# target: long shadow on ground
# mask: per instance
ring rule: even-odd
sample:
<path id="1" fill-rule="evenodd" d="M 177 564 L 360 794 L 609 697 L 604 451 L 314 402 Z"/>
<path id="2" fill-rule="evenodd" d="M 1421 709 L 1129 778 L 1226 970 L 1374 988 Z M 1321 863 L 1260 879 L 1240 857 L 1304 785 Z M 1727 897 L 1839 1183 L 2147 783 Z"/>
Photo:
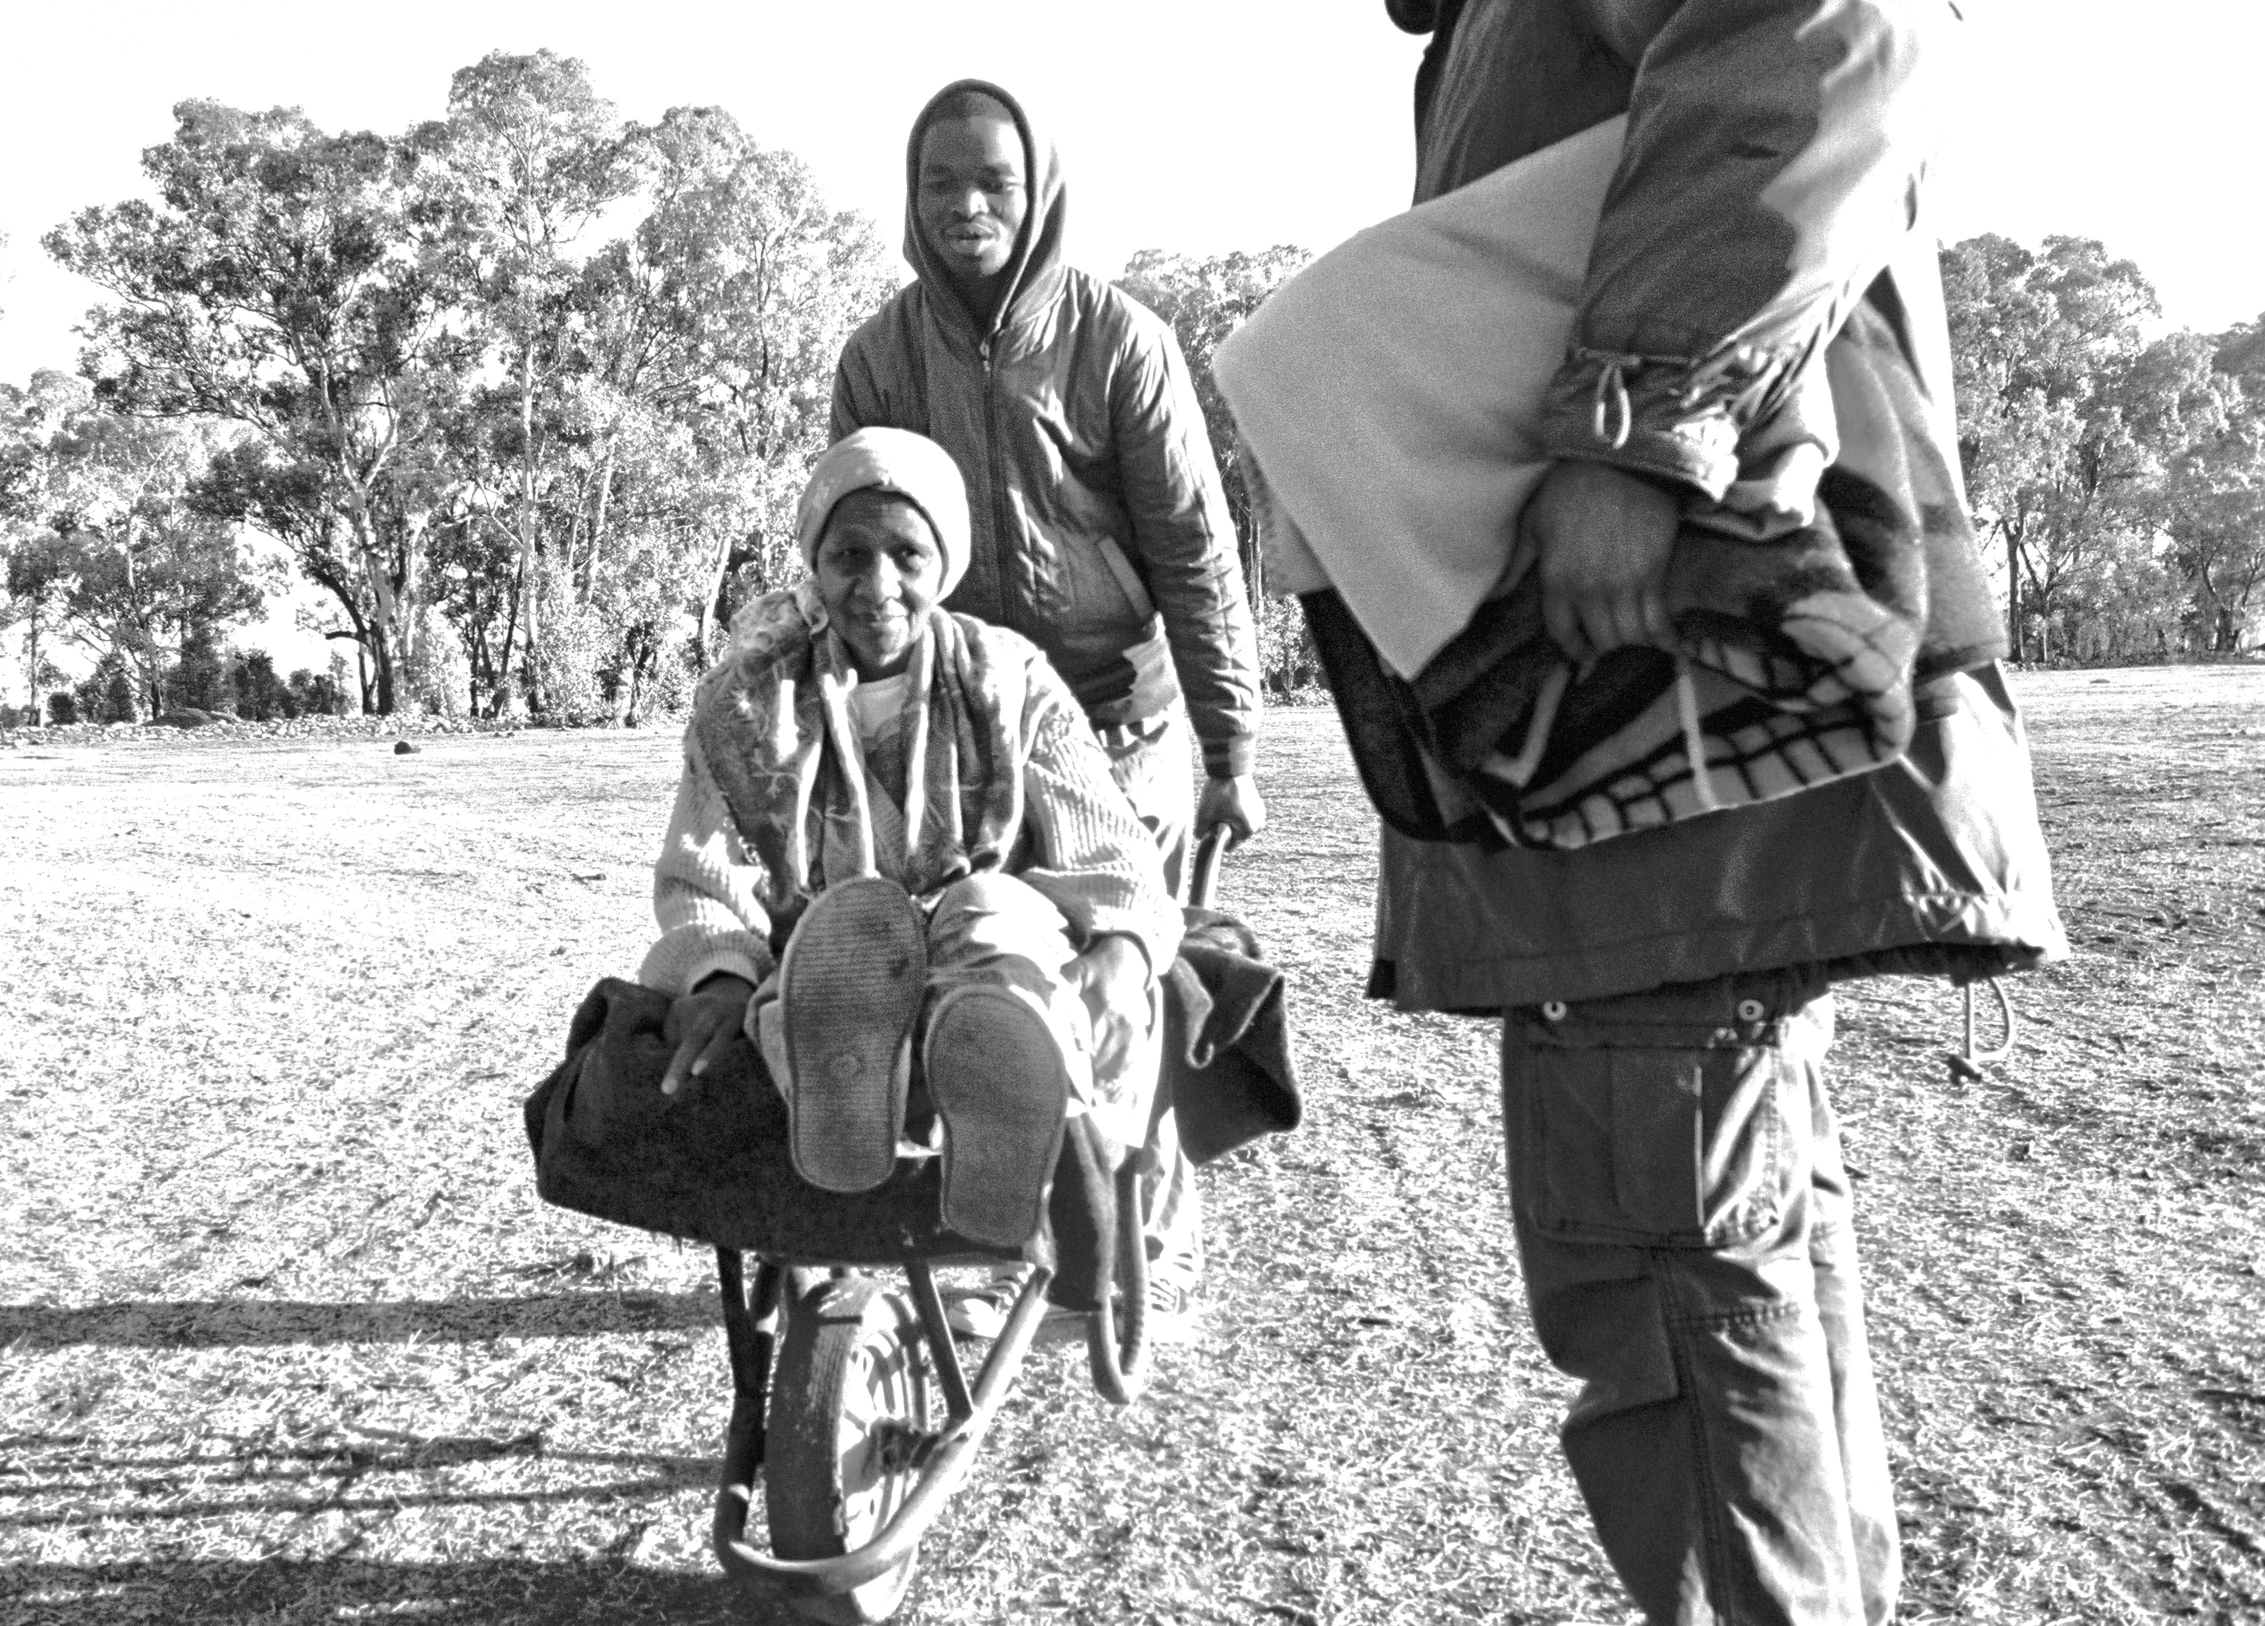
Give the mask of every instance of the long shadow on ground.
<path id="1" fill-rule="evenodd" d="M 191 1300 L 131 1300 L 75 1309 L 0 1303 L 0 1348 L 46 1349 L 85 1344 L 174 1350 L 270 1344 L 465 1342 L 508 1337 L 576 1336 L 683 1329 L 703 1330 L 721 1324 L 718 1302 L 714 1295 L 563 1292 L 504 1298 L 339 1302 L 245 1299 Z"/>
<path id="2" fill-rule="evenodd" d="M 742 1626 L 785 1626 L 802 1618 L 750 1598 L 721 1577 L 640 1569 L 607 1556 L 573 1563 L 506 1559 L 417 1564 L 359 1562 L 349 1557 L 327 1561 L 132 1563 L 90 1567 L 32 1564 L 0 1571 L 0 1610 L 14 1626 L 102 1626 L 128 1622 L 193 1621 L 203 1626 L 389 1618 L 496 1626 L 558 1626 L 590 1620 L 616 1626 L 645 1622 L 690 1626 L 735 1622 Z"/>

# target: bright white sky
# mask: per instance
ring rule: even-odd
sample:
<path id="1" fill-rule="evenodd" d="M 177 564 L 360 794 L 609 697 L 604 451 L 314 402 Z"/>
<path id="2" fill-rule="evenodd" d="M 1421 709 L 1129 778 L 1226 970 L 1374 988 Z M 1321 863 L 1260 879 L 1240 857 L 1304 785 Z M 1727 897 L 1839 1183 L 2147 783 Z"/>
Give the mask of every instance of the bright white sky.
<path id="1" fill-rule="evenodd" d="M 901 215 L 902 141 L 911 115 L 937 85 L 969 73 L 1005 83 L 1055 130 L 1071 188 L 1071 258 L 1106 275 L 1144 246 L 1203 253 L 1292 241 L 1318 250 L 1406 204 L 1412 165 L 1410 79 L 1421 43 L 1389 25 L 1381 0 L 879 0 L 823 5 L 804 0 L 648 0 L 594 7 L 565 0 L 390 0 L 379 6 L 320 6 L 301 0 L 80 1 L 12 8 L 0 85 L 0 381 L 74 362 L 73 326 L 94 293 L 49 263 L 37 238 L 75 210 L 140 191 L 139 151 L 170 136 L 172 103 L 197 96 L 253 108 L 297 104 L 323 128 L 395 131 L 442 112 L 450 73 L 493 49 L 551 49 L 586 60 L 598 90 L 630 117 L 648 121 L 675 104 L 721 104 L 761 141 L 804 156 L 835 203 L 874 215 L 893 244 Z M 2265 45 L 2265 7 L 2238 0 L 1964 0 L 1963 57 L 1946 119 L 1936 225 L 1947 241 L 1989 230 L 2032 243 L 2050 232 L 2099 237 L 2155 281 L 2171 324 L 2215 329 L 2265 313 L 2265 140 L 2256 121 L 2255 66 Z"/>

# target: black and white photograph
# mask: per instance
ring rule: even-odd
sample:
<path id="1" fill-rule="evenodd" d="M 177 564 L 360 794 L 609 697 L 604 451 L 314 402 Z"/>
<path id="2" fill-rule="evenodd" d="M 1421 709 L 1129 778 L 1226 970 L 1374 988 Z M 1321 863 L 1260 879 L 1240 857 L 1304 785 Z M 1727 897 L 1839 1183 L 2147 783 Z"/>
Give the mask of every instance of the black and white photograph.
<path id="1" fill-rule="evenodd" d="M 2265 221 L 2264 14 L 2233 0 L 868 0 L 863 6 L 90 0 L 11 12 L 0 48 L 0 1626 L 795 1626 L 2254 1626 L 2265 1621 Z"/>

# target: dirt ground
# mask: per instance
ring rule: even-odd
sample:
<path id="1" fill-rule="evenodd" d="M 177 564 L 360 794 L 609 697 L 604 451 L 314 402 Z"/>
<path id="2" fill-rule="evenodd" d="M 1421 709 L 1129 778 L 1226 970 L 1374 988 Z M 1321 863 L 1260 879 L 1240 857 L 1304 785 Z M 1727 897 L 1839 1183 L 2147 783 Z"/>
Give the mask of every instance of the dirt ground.
<path id="1" fill-rule="evenodd" d="M 632 970 L 648 936 L 647 872 L 677 771 L 670 734 L 440 736 L 402 757 L 381 740 L 32 742 L 0 761 L 0 1626 L 146 1621 L 728 1622 L 773 1619 L 728 1590 L 704 1544 L 729 1392 L 708 1254 L 540 1206 L 517 1104 L 556 1055 L 574 1001 L 595 976 Z M 1838 1067 L 1909 1566 L 1909 1621 L 2260 1621 L 2265 1603 L 2265 669 L 2061 673 L 2022 678 L 2073 959 L 2018 986 L 2019 1042 L 1980 1082 L 1953 1076 L 1959 998 L 1934 983 L 1880 983 L 1844 997 Z M 1202 1337 L 1165 1357 L 1148 1400 L 1120 1413 L 1097 1401 L 1072 1350 L 1037 1354 L 973 1478 L 927 1543 L 905 1622 L 1621 1622 L 1628 1619 L 1553 1443 L 1568 1387 L 1532 1346 L 1508 1238 L 1491 1023 L 1398 1016 L 1363 1001 L 1375 829 L 1326 710 L 1275 713 L 1260 763 L 1275 828 L 1231 867 L 1226 894 L 1292 975 L 1311 1123 L 1206 1175 L 1214 1262 Z"/>

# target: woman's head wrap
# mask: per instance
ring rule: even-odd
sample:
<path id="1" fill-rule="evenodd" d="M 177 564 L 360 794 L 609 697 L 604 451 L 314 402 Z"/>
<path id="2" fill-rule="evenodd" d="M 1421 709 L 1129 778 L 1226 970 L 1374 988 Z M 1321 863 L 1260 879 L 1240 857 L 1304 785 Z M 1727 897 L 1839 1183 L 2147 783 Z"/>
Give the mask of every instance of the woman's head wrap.
<path id="1" fill-rule="evenodd" d="M 895 428 L 863 428 L 832 445 L 815 464 L 797 510 L 797 535 L 803 557 L 813 567 L 827 520 L 838 502 L 855 491 L 873 489 L 894 493 L 911 501 L 928 520 L 942 558 L 943 576 L 938 596 L 947 596 L 964 574 L 969 563 L 970 523 L 964 479 L 949 453 L 925 436 Z"/>

